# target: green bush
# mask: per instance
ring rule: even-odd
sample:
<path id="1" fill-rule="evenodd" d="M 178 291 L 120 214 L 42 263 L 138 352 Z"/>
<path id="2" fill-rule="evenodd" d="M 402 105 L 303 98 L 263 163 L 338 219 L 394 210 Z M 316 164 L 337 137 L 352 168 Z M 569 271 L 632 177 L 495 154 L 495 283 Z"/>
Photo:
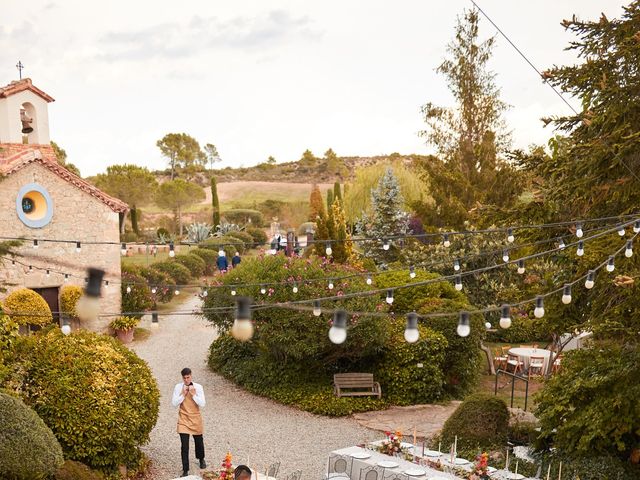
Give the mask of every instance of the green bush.
<path id="1" fill-rule="evenodd" d="M 509 430 L 508 437 L 510 442 L 516 445 L 533 445 L 539 435 L 538 427 L 537 423 L 531 422 L 518 422 L 509 426 Z"/>
<path id="2" fill-rule="evenodd" d="M 231 209 L 223 212 L 222 216 L 230 223 L 235 223 L 241 225 L 249 223 L 256 227 L 261 227 L 264 223 L 264 216 L 260 211 L 248 209 Z"/>
<path id="3" fill-rule="evenodd" d="M 164 272 L 150 267 L 138 267 L 137 271 L 147 282 L 150 288 L 152 298 L 155 302 L 168 303 L 173 297 L 176 283 L 171 276 Z M 152 292 L 155 287 L 155 293 Z"/>
<path id="4" fill-rule="evenodd" d="M 527 316 L 517 316 L 513 315 L 511 327 L 507 329 L 498 328 L 494 331 L 486 332 L 486 339 L 488 342 L 499 343 L 519 343 L 534 342 L 544 340 L 548 335 L 541 332 L 541 329 L 535 320 L 531 319 Z"/>
<path id="5" fill-rule="evenodd" d="M 551 478 L 558 478 L 558 469 L 560 461 L 562 461 L 562 478 L 586 480 L 640 480 L 640 466 L 623 461 L 613 456 L 592 454 L 585 457 L 556 456 L 545 459 L 548 462 L 543 465 L 548 465 L 549 458 L 551 461 Z M 546 473 L 546 467 L 542 469 Z"/>
<path id="6" fill-rule="evenodd" d="M 209 276 L 214 274 L 216 270 L 216 261 L 218 254 L 211 250 L 200 248 L 198 248 L 191 251 L 191 254 L 199 256 L 205 263 L 205 269 L 204 274 Z"/>
<path id="7" fill-rule="evenodd" d="M 32 407 L 54 433 L 63 449 L 66 458 L 76 460 L 103 471 L 114 471 L 120 465 L 135 466 L 141 458 L 139 446 L 149 441 L 149 434 L 158 417 L 159 393 L 155 380 L 147 364 L 134 353 L 109 336 L 81 330 L 65 337 L 58 328 L 53 328 L 36 335 L 23 337 L 16 347 L 16 352 L 10 386 L 20 393 L 26 403 Z"/>
<path id="8" fill-rule="evenodd" d="M 53 319 L 51 311 L 47 303 L 42 296 L 30 289 L 26 288 L 20 288 L 10 293 L 4 301 L 4 311 L 10 314 L 15 313 L 12 317 L 15 321 L 21 325 L 46 325 L 52 323 Z"/>
<path id="9" fill-rule="evenodd" d="M 245 250 L 253 248 L 254 241 L 252 235 L 244 231 L 231 231 L 226 234 L 226 236 L 234 238 L 243 242 L 243 246 Z"/>
<path id="10" fill-rule="evenodd" d="M 139 275 L 139 270 L 135 267 L 123 267 L 121 278 L 121 297 L 122 295 L 121 311 L 126 314 L 138 318 L 142 318 L 143 312 L 153 307 L 154 303 L 152 294 L 145 278 Z M 127 287 L 131 289 L 127 293 Z"/>
<path id="11" fill-rule="evenodd" d="M 217 237 L 208 239 L 200 244 L 199 247 L 202 248 L 217 251 L 222 247 L 229 260 L 234 255 L 237 250 L 241 255 L 244 251 L 244 243 L 240 240 L 236 238 L 228 236 L 224 236 L 222 237 Z"/>
<path id="12" fill-rule="evenodd" d="M 509 419 L 509 412 L 504 401 L 494 396 L 485 394 L 473 394 L 464 400 L 447 420 L 444 425 L 441 434 L 441 440 L 444 445 L 451 445 L 457 435 L 459 450 L 486 450 L 492 447 L 502 447 L 506 445 Z"/>
<path id="13" fill-rule="evenodd" d="M 60 306 L 61 312 L 65 313 L 71 318 L 76 318 L 78 317 L 76 309 L 77 302 L 83 294 L 83 290 L 80 286 L 74 285 L 64 285 L 60 290 Z"/>
<path id="14" fill-rule="evenodd" d="M 63 453 L 61 447 L 53 433 L 36 413 L 19 399 L 0 392 L 0 477 L 19 480 L 29 480 L 46 478 L 55 472 L 63 462 Z"/>
<path id="15" fill-rule="evenodd" d="M 55 472 L 54 480 L 101 480 L 105 477 L 98 471 L 93 470 L 82 463 L 71 460 L 66 460 L 62 466 Z"/>
<path id="16" fill-rule="evenodd" d="M 175 256 L 174 261 L 178 262 L 188 268 L 190 273 L 192 277 L 197 278 L 203 276 L 206 264 L 204 260 L 200 257 L 196 255 L 188 254 L 181 254 Z"/>
<path id="17" fill-rule="evenodd" d="M 152 264 L 151 268 L 167 274 L 174 280 L 177 285 L 185 285 L 189 283 L 191 279 L 191 274 L 188 268 L 181 264 L 170 260 L 166 260 L 168 261 L 159 262 Z"/>
<path id="18" fill-rule="evenodd" d="M 111 321 L 109 325 L 112 330 L 122 330 L 126 331 L 136 327 L 139 323 L 140 319 L 139 318 L 124 316 L 120 316 Z"/>
<path id="19" fill-rule="evenodd" d="M 253 243 L 254 247 L 257 247 L 266 244 L 268 238 L 266 234 L 263 229 L 256 227 L 248 227 L 244 230 L 251 235 L 253 239 Z"/>
<path id="20" fill-rule="evenodd" d="M 170 238 L 170 232 L 165 228 L 161 227 L 156 230 L 156 235 L 157 239 L 166 239 Z"/>

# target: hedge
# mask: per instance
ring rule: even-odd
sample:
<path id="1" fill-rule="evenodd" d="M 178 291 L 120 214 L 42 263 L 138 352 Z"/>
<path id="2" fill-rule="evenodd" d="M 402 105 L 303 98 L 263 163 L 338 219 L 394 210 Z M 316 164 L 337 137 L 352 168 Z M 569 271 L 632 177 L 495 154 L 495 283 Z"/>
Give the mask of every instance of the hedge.
<path id="1" fill-rule="evenodd" d="M 21 480 L 29 480 L 46 477 L 53 474 L 63 463 L 63 454 L 60 444 L 52 432 L 37 414 L 21 400 L 0 392 L 0 477 Z"/>
<path id="2" fill-rule="evenodd" d="M 245 250 L 249 249 L 254 247 L 254 241 L 252 235 L 244 231 L 231 231 L 226 234 L 227 237 L 231 237 L 241 241 L 245 245 L 243 245 Z"/>
<path id="3" fill-rule="evenodd" d="M 206 265 L 204 260 L 200 257 L 196 255 L 188 254 L 181 254 L 175 256 L 174 261 L 179 263 L 183 265 L 188 268 L 190 273 L 192 277 L 197 278 L 201 277 L 204 273 L 205 267 Z"/>
<path id="4" fill-rule="evenodd" d="M 227 236 L 211 238 L 198 245 L 201 248 L 212 250 L 218 252 L 221 247 L 224 249 L 225 253 L 229 260 L 233 257 L 236 251 L 242 254 L 244 251 L 244 242 L 236 238 Z"/>
<path id="5" fill-rule="evenodd" d="M 264 218 L 263 214 L 259 211 L 250 209 L 231 209 L 223 212 L 222 217 L 226 219 L 230 223 L 234 223 L 242 225 L 250 223 L 252 225 L 256 227 L 261 227 L 264 223 Z"/>
<path id="6" fill-rule="evenodd" d="M 266 244 L 268 238 L 266 234 L 263 229 L 256 227 L 248 227 L 244 230 L 252 236 L 254 246 L 257 247 Z"/>
<path id="7" fill-rule="evenodd" d="M 76 306 L 79 299 L 83 295 L 83 290 L 80 286 L 74 285 L 64 285 L 60 290 L 60 310 L 71 318 L 79 318 L 76 310 Z"/>
<path id="8" fill-rule="evenodd" d="M 167 274 L 174 280 L 176 284 L 181 285 L 185 285 L 189 283 L 191 279 L 191 274 L 188 268 L 179 263 L 168 260 L 167 261 L 159 262 L 152 264 L 151 268 Z"/>
<path id="9" fill-rule="evenodd" d="M 38 414 L 55 434 L 67 458 L 76 460 L 103 471 L 115 471 L 119 465 L 135 467 L 141 457 L 139 446 L 149 441 L 149 434 L 157 421 L 159 405 L 159 391 L 155 380 L 147 364 L 134 353 L 109 336 L 81 330 L 65 337 L 56 327 L 35 335 L 25 337 L 17 344 L 11 385 Z"/>
<path id="10" fill-rule="evenodd" d="M 71 460 L 66 460 L 62 466 L 55 472 L 54 480 L 103 480 L 104 476 L 100 472 L 96 471 L 81 463 Z"/>
<path id="11" fill-rule="evenodd" d="M 7 313 L 16 312 L 12 317 L 16 322 L 22 325 L 46 325 L 52 323 L 53 319 L 51 311 L 47 303 L 42 296 L 30 289 L 26 288 L 20 288 L 9 294 L 4 301 L 4 308 Z"/>
<path id="12" fill-rule="evenodd" d="M 122 268 L 121 281 L 121 311 L 137 318 L 142 318 L 143 312 L 153 307 L 154 303 L 150 288 L 147 283 L 145 278 L 138 274 L 139 271 L 134 267 Z M 130 289 L 129 293 L 127 290 L 128 286 Z"/>
<path id="13" fill-rule="evenodd" d="M 205 263 L 205 268 L 204 275 L 213 275 L 216 270 L 216 261 L 218 254 L 211 250 L 200 248 L 198 248 L 191 251 L 191 254 L 196 255 L 203 259 Z"/>
<path id="14" fill-rule="evenodd" d="M 173 297 L 176 283 L 170 275 L 157 269 L 149 267 L 138 267 L 138 272 L 147 282 L 151 290 L 151 295 L 155 303 L 156 302 L 168 303 Z M 152 292 L 155 287 L 155 293 Z"/>

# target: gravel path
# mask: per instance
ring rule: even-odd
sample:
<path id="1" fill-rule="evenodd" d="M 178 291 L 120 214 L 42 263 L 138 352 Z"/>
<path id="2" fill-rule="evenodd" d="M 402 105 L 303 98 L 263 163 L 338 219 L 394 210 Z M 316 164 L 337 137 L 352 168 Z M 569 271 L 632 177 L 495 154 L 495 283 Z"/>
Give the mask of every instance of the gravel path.
<path id="1" fill-rule="evenodd" d="M 208 348 L 217 335 L 210 323 L 199 317 L 180 315 L 160 316 L 160 328 L 153 330 L 148 340 L 132 344 L 132 349 L 149 364 L 157 380 L 161 393 L 159 420 L 151 434 L 151 443 L 143 448 L 154 462 L 154 478 L 160 480 L 171 479 L 181 474 L 180 443 L 176 431 L 177 411 L 170 403 L 173 386 L 181 380 L 179 371 L 186 366 L 192 368 L 194 381 L 203 384 L 207 403 L 202 412 L 204 419 L 205 456 L 209 466 L 214 467 L 220 463 L 228 450 L 234 455 L 234 463 L 248 463 L 264 472 L 266 465 L 281 460 L 279 479 L 298 469 L 303 471 L 302 479 L 321 479 L 328 453 L 333 450 L 380 438 L 381 434 L 360 426 L 353 418 L 332 419 L 303 412 L 248 393 L 209 370 L 206 364 Z M 200 300 L 196 296 L 180 306 L 180 311 L 199 307 Z M 191 440 L 192 473 L 199 473 Z M 145 318 L 140 326 L 149 328 L 150 320 Z"/>

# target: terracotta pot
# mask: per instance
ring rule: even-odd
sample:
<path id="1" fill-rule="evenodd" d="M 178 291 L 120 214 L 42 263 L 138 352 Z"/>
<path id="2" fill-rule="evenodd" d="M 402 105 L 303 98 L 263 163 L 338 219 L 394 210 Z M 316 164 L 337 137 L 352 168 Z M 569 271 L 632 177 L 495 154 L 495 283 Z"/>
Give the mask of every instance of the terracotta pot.
<path id="1" fill-rule="evenodd" d="M 133 341 L 134 333 L 134 328 L 131 328 L 127 330 L 119 330 L 121 329 L 116 330 L 116 334 L 118 339 L 123 343 L 130 343 Z"/>

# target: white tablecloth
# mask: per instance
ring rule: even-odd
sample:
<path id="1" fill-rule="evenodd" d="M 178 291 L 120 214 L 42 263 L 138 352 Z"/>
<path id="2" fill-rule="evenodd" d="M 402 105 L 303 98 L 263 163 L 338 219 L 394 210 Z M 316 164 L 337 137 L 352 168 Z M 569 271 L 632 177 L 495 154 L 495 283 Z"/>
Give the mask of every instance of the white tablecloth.
<path id="1" fill-rule="evenodd" d="M 518 356 L 523 363 L 524 371 L 528 370 L 530 362 L 531 357 L 544 357 L 543 364 L 544 362 L 543 373 L 547 372 L 548 364 L 552 351 L 540 348 L 526 348 L 516 347 L 510 349 L 509 352 L 510 354 Z"/>

